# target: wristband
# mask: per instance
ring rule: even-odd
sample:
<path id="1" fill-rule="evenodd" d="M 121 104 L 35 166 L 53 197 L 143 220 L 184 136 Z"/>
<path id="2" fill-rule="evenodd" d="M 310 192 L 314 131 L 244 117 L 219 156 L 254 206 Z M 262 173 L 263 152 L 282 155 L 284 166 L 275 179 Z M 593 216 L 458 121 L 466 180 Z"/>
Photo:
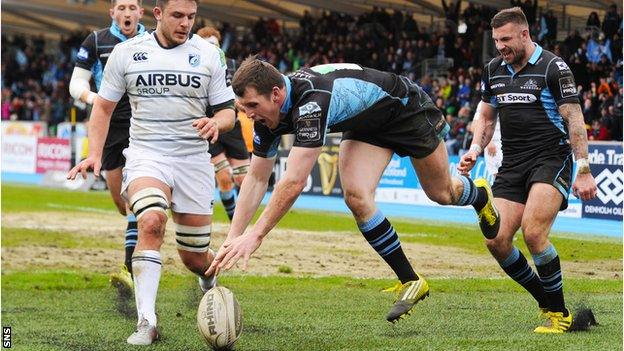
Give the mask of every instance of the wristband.
<path id="1" fill-rule="evenodd" d="M 591 172 L 588 160 L 587 158 L 580 158 L 582 159 L 577 159 L 576 161 L 578 172 L 578 174 L 584 174 L 591 173 Z"/>
<path id="2" fill-rule="evenodd" d="M 476 144 L 472 144 L 469 149 L 471 151 L 475 151 L 479 155 L 481 154 L 483 150 L 480 145 Z"/>
<path id="3" fill-rule="evenodd" d="M 97 94 L 93 92 L 89 92 L 86 99 L 86 103 L 90 105 L 93 105 L 94 101 L 97 96 Z"/>

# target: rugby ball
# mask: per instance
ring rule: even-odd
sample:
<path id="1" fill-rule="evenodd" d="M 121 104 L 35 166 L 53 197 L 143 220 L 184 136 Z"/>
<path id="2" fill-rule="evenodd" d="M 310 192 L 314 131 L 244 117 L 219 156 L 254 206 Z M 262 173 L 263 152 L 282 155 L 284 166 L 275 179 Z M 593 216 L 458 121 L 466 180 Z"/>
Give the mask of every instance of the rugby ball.
<path id="1" fill-rule="evenodd" d="M 242 312 L 240 306 L 233 293 L 228 289 L 222 286 L 218 286 L 207 291 L 202 298 L 198 307 L 197 320 L 199 331 L 209 346 L 214 350 L 231 350 L 242 332 Z"/>

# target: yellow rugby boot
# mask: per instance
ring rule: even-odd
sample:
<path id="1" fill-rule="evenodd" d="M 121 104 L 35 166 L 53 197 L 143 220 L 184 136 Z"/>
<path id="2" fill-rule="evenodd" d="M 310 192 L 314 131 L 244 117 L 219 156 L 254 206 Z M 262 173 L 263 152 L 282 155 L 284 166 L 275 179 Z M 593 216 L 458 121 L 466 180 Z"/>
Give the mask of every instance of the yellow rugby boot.
<path id="1" fill-rule="evenodd" d="M 388 321 L 393 323 L 411 313 L 411 311 L 416 304 L 418 302 L 428 296 L 429 296 L 429 287 L 427 282 L 418 273 L 417 275 L 419 279 L 414 281 L 410 281 L 403 284 L 399 282 L 393 287 L 383 290 L 385 292 L 396 292 L 397 298 L 386 318 Z"/>
<path id="2" fill-rule="evenodd" d="M 120 294 L 125 295 L 133 295 L 133 280 L 131 275 L 126 266 L 122 264 L 120 271 L 111 273 L 109 280 L 112 286 L 116 287 Z"/>
<path id="3" fill-rule="evenodd" d="M 540 326 L 534 329 L 534 333 L 547 334 L 552 334 L 563 333 L 569 330 L 572 324 L 573 318 L 572 314 L 568 310 L 568 316 L 564 317 L 564 312 L 552 312 L 548 311 L 547 314 L 548 319 L 545 326 Z"/>
<path id="4" fill-rule="evenodd" d="M 484 178 L 479 178 L 474 181 L 475 187 L 485 189 L 487 196 L 487 204 L 478 212 L 479 226 L 484 236 L 488 239 L 494 239 L 498 232 L 500 225 L 500 218 L 499 213 L 494 204 L 492 191 L 488 181 Z"/>

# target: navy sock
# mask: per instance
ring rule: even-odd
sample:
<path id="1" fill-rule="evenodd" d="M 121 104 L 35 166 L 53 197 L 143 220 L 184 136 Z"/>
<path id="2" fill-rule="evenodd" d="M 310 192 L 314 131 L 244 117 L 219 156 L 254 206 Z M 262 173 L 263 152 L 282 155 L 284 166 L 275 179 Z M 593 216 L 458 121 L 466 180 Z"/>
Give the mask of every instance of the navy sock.
<path id="1" fill-rule="evenodd" d="M 524 255 L 514 246 L 511 253 L 506 259 L 499 263 L 502 269 L 514 280 L 528 291 L 538 303 L 540 308 L 546 308 L 549 306 L 548 302 L 548 298 L 539 277 L 529 265 Z"/>
<path id="2" fill-rule="evenodd" d="M 463 185 L 463 191 L 456 205 L 461 206 L 472 205 L 478 212 L 486 205 L 487 201 L 487 193 L 485 189 L 481 188 L 477 188 L 471 178 L 464 176 L 459 177 Z"/>
<path id="3" fill-rule="evenodd" d="M 542 252 L 534 255 L 532 255 L 545 291 L 549 301 L 549 310 L 553 312 L 563 312 L 565 317 L 569 314 L 565 307 L 562 276 L 560 261 L 559 257 L 553 245 L 552 244 Z"/>
<path id="4" fill-rule="evenodd" d="M 137 243 L 138 235 L 138 230 L 137 221 L 135 215 L 131 213 L 126 216 L 128 221 L 125 236 L 125 258 L 124 262 L 129 272 L 132 273 L 132 256 Z"/>
<path id="5" fill-rule="evenodd" d="M 231 190 L 226 192 L 221 191 L 220 194 L 221 200 L 225 209 L 225 210 L 230 221 L 232 220 L 234 213 L 236 205 L 236 193 L 234 189 Z"/>
<path id="6" fill-rule="evenodd" d="M 402 250 L 399 238 L 393 227 L 383 214 L 378 210 L 371 219 L 363 223 L 358 223 L 358 227 L 368 242 L 393 270 L 401 282 L 404 283 L 410 281 L 419 280 L 409 261 Z"/>

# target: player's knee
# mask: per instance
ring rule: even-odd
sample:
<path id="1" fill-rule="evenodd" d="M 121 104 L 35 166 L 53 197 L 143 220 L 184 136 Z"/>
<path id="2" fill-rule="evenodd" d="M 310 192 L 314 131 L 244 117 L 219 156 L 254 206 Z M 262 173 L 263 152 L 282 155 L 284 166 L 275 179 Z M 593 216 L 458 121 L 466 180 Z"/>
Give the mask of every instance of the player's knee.
<path id="1" fill-rule="evenodd" d="M 345 189 L 344 194 L 344 200 L 346 204 L 349 208 L 355 217 L 357 219 L 366 217 L 369 212 L 374 208 L 374 195 L 367 194 L 365 191 L 359 191 L 349 190 Z"/>
<path id="2" fill-rule="evenodd" d="M 531 252 L 541 251 L 539 250 L 544 247 L 547 240 L 547 235 L 541 231 L 525 228 L 527 229 L 523 229 L 523 235 L 525 243 Z"/>
<path id="3" fill-rule="evenodd" d="M 167 217 L 166 215 L 160 212 L 153 211 L 149 211 L 144 214 L 139 220 L 138 218 L 138 224 L 141 235 L 145 235 L 151 240 L 161 240 L 164 236 Z"/>
<path id="4" fill-rule="evenodd" d="M 504 239 L 499 236 L 494 239 L 490 240 L 486 238 L 486 246 L 490 252 L 493 256 L 499 259 L 504 259 L 511 250 L 512 245 L 510 240 Z"/>
<path id="5" fill-rule="evenodd" d="M 168 201 L 166 195 L 161 189 L 154 187 L 149 187 L 139 191 L 132 196 L 129 201 L 130 209 L 136 216 L 139 226 L 141 232 L 144 232 L 151 236 L 163 236 L 167 217 Z"/>

